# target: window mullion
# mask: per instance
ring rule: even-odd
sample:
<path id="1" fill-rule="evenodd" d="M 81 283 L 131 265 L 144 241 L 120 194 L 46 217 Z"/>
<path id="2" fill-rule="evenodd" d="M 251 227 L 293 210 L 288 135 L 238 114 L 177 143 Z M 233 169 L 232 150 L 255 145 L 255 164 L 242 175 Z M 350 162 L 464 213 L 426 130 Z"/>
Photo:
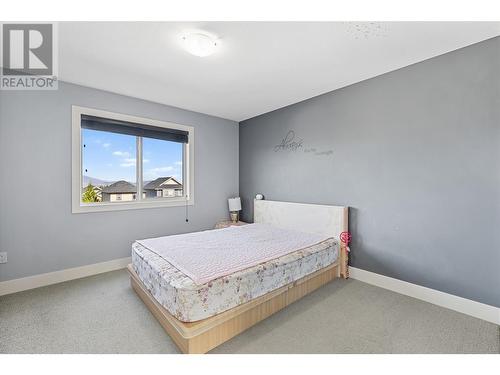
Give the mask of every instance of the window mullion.
<path id="1" fill-rule="evenodd" d="M 136 180 L 137 194 L 136 199 L 137 201 L 141 201 L 143 199 L 142 194 L 143 166 L 142 143 L 142 137 L 137 137 L 136 140 Z"/>

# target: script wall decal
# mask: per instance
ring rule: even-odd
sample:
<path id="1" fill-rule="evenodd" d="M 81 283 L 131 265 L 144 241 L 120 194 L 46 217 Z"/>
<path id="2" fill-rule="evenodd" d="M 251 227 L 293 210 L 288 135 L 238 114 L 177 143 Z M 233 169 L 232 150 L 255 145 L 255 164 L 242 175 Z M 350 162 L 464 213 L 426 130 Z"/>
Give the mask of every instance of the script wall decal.
<path id="1" fill-rule="evenodd" d="M 273 147 L 274 152 L 302 152 L 319 156 L 328 156 L 333 154 L 333 149 L 320 150 L 314 147 L 304 147 L 304 142 L 302 138 L 297 137 L 294 130 L 289 130 L 279 143 Z"/>

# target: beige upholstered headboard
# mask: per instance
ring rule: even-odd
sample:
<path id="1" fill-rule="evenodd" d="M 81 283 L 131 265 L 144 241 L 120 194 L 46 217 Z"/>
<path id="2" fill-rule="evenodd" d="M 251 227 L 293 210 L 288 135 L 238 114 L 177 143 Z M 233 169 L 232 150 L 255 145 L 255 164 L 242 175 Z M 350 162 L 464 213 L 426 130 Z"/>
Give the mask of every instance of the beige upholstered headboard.
<path id="1" fill-rule="evenodd" d="M 321 205 L 313 204 L 287 202 L 263 200 L 254 200 L 254 222 L 259 223 L 267 223 L 279 227 L 290 229 L 295 229 L 303 232 L 318 233 L 324 234 L 339 239 L 340 233 L 348 230 L 348 207 L 342 206 Z"/>

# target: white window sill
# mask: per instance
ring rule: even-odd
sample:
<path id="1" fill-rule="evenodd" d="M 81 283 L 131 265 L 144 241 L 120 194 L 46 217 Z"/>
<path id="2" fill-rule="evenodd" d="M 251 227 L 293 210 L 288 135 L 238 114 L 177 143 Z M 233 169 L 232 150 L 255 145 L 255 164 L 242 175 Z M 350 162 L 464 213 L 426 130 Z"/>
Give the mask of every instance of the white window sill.
<path id="1" fill-rule="evenodd" d="M 138 209 L 143 209 L 167 207 L 185 206 L 186 202 L 185 198 L 174 199 L 172 198 L 167 198 L 165 199 L 158 199 L 144 200 L 132 202 L 116 202 L 84 203 L 77 205 L 73 205 L 72 209 L 72 213 L 82 213 L 97 212 L 116 211 Z M 188 207 L 194 205 L 194 200 L 190 199 L 187 203 Z"/>

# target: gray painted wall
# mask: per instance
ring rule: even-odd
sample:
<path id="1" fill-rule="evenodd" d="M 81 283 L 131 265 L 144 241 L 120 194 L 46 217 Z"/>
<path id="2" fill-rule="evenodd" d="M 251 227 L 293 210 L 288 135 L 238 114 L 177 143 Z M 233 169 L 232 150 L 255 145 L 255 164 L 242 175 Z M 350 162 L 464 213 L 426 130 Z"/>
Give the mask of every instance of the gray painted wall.
<path id="1" fill-rule="evenodd" d="M 0 251 L 8 251 L 8 264 L 0 264 L 0 281 L 120 258 L 129 256 L 131 243 L 134 239 L 200 230 L 212 228 L 217 220 L 228 217 L 227 198 L 238 194 L 238 126 L 235 122 L 71 84 L 60 83 L 58 91 L 0 91 Z M 72 104 L 195 126 L 195 206 L 190 207 L 190 223 L 185 222 L 184 207 L 176 207 L 82 214 L 71 214 L 71 108 Z"/>
<path id="2" fill-rule="evenodd" d="M 263 193 L 267 199 L 276 200 L 345 205 L 350 206 L 350 229 L 354 237 L 352 245 L 352 265 L 360 268 L 500 307 L 500 38 L 495 38 L 245 121 L 240 124 L 240 194 L 243 199 L 243 219 L 252 220 L 252 198 L 257 193 Z M 290 129 L 296 131 L 296 139 L 303 138 L 303 144 L 296 152 L 272 150 Z M 332 155 L 315 155 L 333 149 Z"/>

